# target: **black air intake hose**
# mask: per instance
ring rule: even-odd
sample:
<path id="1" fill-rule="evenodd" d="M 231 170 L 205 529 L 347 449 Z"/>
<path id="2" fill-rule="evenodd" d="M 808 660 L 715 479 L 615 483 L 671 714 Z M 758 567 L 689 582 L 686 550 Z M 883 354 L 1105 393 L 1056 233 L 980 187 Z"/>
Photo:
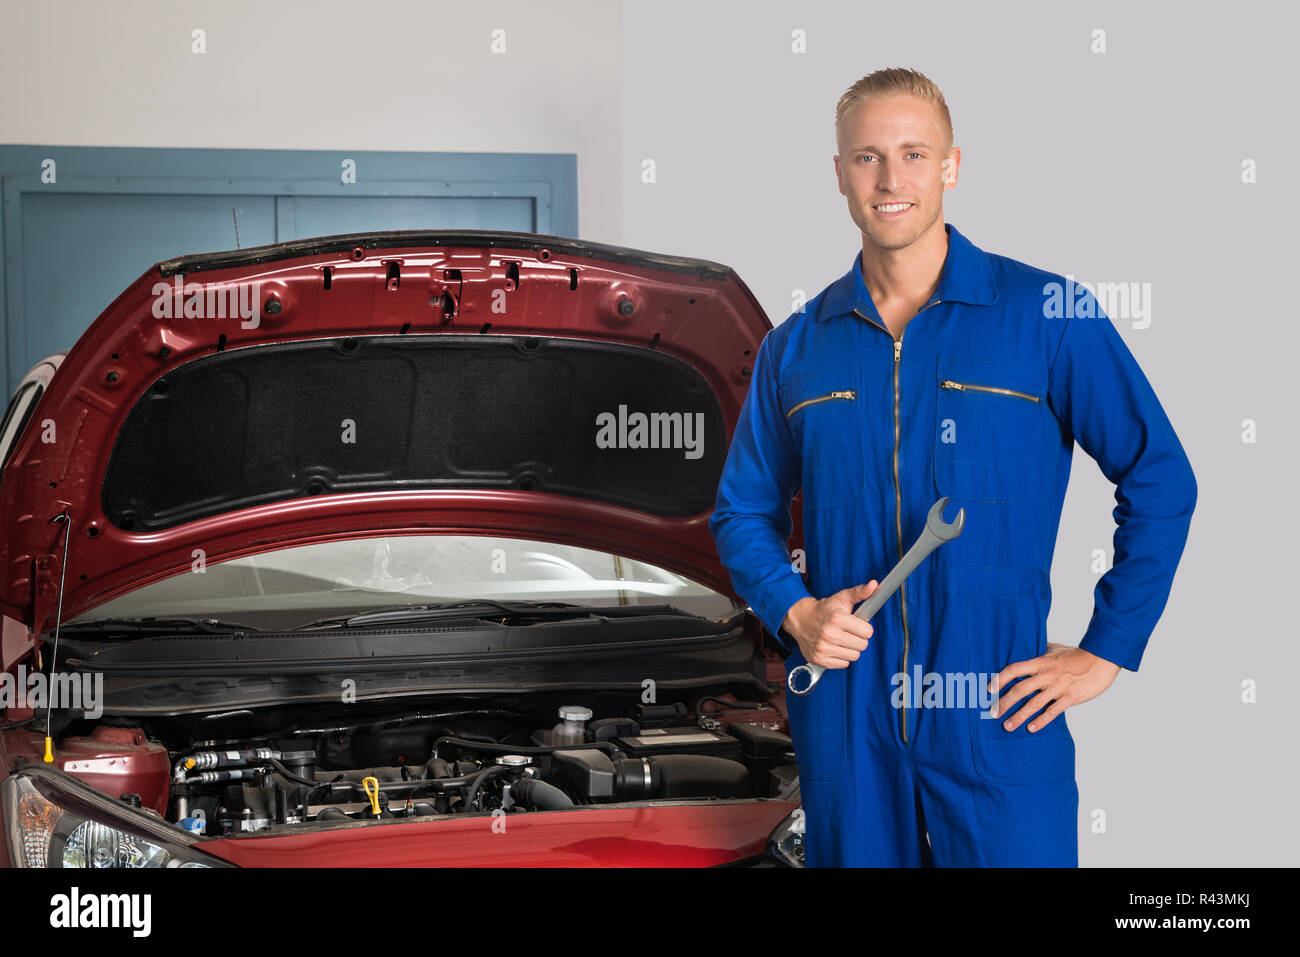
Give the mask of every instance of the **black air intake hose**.
<path id="1" fill-rule="evenodd" d="M 727 798 L 751 796 L 748 769 L 740 762 L 714 756 L 682 754 L 614 760 L 614 788 L 616 796 L 623 801 L 650 798 L 709 797 Z"/>
<path id="2" fill-rule="evenodd" d="M 522 778 L 511 787 L 511 795 L 516 801 L 541 810 L 556 810 L 574 807 L 572 800 L 559 788 L 537 779 Z"/>

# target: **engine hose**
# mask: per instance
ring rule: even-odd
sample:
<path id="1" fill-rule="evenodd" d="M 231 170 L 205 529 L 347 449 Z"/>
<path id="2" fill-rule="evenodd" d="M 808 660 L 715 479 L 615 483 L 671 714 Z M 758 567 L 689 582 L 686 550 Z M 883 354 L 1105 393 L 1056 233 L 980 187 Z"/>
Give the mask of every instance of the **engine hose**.
<path id="1" fill-rule="evenodd" d="M 464 801 L 464 810 L 469 811 L 473 810 L 475 802 L 483 784 L 491 778 L 501 776 L 510 772 L 515 769 L 502 765 L 493 765 L 486 769 L 476 777 Z"/>
<path id="2" fill-rule="evenodd" d="M 319 781 L 302 777 L 291 772 L 282 762 L 277 759 L 269 759 L 267 763 L 280 775 L 291 782 L 312 787 L 317 787 L 320 783 Z"/>
<path id="3" fill-rule="evenodd" d="M 438 757 L 433 757 L 424 765 L 424 777 L 427 779 L 436 779 L 454 777 L 454 772 L 449 763 L 443 759 Z"/>
<path id="4" fill-rule="evenodd" d="M 556 810 L 574 807 L 574 802 L 562 790 L 541 780 L 529 778 L 522 778 L 511 787 L 511 795 L 520 802 L 544 810 Z"/>
<path id="5" fill-rule="evenodd" d="M 252 768 L 238 768 L 209 771 L 202 771 L 173 782 L 176 786 L 183 785 L 207 784 L 246 780 L 255 780 L 265 772 L 266 768 L 261 766 Z"/>

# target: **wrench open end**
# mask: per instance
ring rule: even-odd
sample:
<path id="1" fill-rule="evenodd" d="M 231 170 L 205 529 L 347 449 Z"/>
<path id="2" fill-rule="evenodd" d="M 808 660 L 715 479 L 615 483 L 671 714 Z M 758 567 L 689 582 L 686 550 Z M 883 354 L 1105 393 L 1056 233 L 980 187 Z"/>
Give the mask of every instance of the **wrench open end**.
<path id="1" fill-rule="evenodd" d="M 964 528 L 965 515 L 964 508 L 960 508 L 954 520 L 950 523 L 943 522 L 943 512 L 950 499 L 946 496 L 934 503 L 927 516 L 926 525 L 930 532 L 941 541 L 949 541 L 959 536 Z"/>

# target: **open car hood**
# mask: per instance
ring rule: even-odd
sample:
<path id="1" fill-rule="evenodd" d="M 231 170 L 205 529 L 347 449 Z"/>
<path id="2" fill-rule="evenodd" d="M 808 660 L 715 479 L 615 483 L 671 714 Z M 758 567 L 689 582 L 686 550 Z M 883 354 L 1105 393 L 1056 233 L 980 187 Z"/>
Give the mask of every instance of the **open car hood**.
<path id="1" fill-rule="evenodd" d="M 188 569 L 199 555 L 211 563 L 291 545 L 383 534 L 446 532 L 513 536 L 585 546 L 656 564 L 734 597 L 707 526 L 718 479 L 760 342 L 771 325 L 753 295 L 730 268 L 716 263 L 529 233 L 448 230 L 379 232 L 336 236 L 169 260 L 153 266 L 114 301 L 72 348 L 42 398 L 0 478 L 0 609 L 42 634 L 52 628 L 61 587 L 65 621 L 119 594 Z"/>

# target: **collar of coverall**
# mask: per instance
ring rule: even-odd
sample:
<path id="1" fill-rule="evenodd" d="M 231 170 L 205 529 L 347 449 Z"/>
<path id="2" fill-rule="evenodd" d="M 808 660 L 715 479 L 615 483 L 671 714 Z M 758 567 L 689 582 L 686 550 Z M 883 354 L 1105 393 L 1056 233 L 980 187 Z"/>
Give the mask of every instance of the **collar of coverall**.
<path id="1" fill-rule="evenodd" d="M 998 289 L 986 253 L 971 243 L 950 222 L 944 225 L 948 236 L 948 250 L 935 295 L 942 301 L 957 301 L 975 305 L 990 305 L 998 300 Z M 883 324 L 865 283 L 862 272 L 862 254 L 860 249 L 849 271 L 830 287 L 816 319 L 822 321 L 859 312 Z"/>

